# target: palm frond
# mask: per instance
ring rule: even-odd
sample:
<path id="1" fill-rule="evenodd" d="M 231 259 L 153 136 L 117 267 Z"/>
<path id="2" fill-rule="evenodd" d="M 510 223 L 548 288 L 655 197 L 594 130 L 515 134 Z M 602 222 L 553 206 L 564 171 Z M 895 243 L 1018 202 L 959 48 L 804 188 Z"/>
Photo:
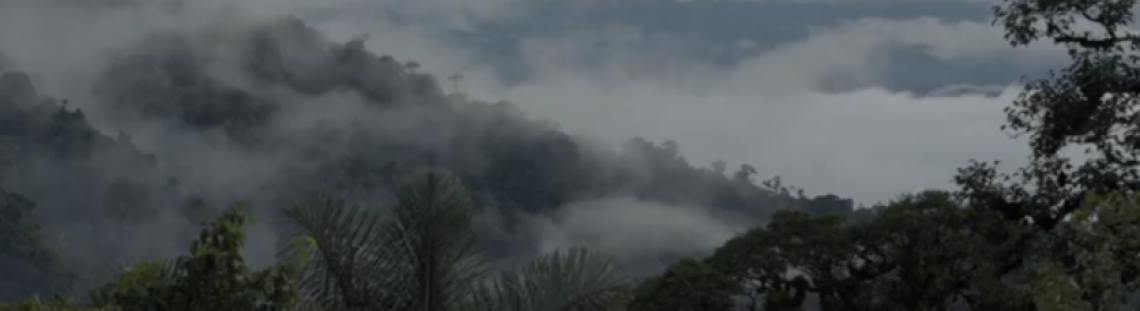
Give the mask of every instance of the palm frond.
<path id="1" fill-rule="evenodd" d="M 407 180 L 400 189 L 389 230 L 392 241 L 401 241 L 404 252 L 402 259 L 406 264 L 408 274 L 400 277 L 412 298 L 406 308 L 410 310 L 435 311 L 451 310 L 458 306 L 485 273 L 485 265 L 476 247 L 470 196 L 457 178 L 445 172 L 437 170 L 428 170 L 415 175 Z"/>
<path id="2" fill-rule="evenodd" d="M 295 251 L 295 241 L 303 241 L 313 253 L 301 281 L 301 288 L 307 299 L 317 303 L 326 310 L 449 310 L 471 291 L 475 282 L 483 275 L 483 264 L 477 254 L 470 210 L 471 201 L 465 189 L 454 176 L 440 171 L 425 171 L 407 180 L 400 189 L 397 203 L 387 215 L 327 196 L 314 203 L 296 204 L 286 210 L 287 230 L 278 248 L 282 255 Z"/>
<path id="3" fill-rule="evenodd" d="M 516 311 L 589 311 L 614 310 L 626 296 L 632 280 L 618 272 L 616 266 L 602 254 L 581 248 L 572 248 L 565 251 L 559 251 L 534 259 L 519 269 L 502 273 L 496 278 L 487 283 L 475 294 L 473 306 L 475 310 Z"/>
<path id="4" fill-rule="evenodd" d="M 351 310 L 374 307 L 377 300 L 381 299 L 373 289 L 379 280 L 374 277 L 387 273 L 391 266 L 383 263 L 383 256 L 375 253 L 384 249 L 382 220 L 377 212 L 330 196 L 321 196 L 314 200 L 296 203 L 285 209 L 286 224 L 278 248 L 279 256 L 285 257 L 296 251 L 298 241 L 311 253 L 300 281 L 300 288 L 306 299 L 326 309 L 344 309 Z"/>

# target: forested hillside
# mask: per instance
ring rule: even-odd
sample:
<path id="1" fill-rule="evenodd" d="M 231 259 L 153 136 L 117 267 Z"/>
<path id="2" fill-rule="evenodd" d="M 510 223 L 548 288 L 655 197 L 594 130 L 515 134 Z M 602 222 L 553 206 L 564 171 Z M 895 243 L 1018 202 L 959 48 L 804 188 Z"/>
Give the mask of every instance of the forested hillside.
<path id="1" fill-rule="evenodd" d="M 625 195 L 658 203 L 694 206 L 760 223 L 779 207 L 792 207 L 821 212 L 849 213 L 853 202 L 834 195 L 809 198 L 773 181 L 761 186 L 755 169 L 746 165 L 732 171 L 723 164 L 687 163 L 676 144 L 634 138 L 618 150 L 590 143 L 560 131 L 554 124 L 526 116 L 511 104 L 471 101 L 442 92 L 434 76 L 418 71 L 414 60 L 401 61 L 366 51 L 362 41 L 331 42 L 297 19 L 285 18 L 232 32 L 233 28 L 158 33 L 106 67 L 86 103 L 74 103 L 37 91 L 34 79 L 17 68 L 0 65 L 0 138 L 4 142 L 3 205 L 0 299 L 12 299 L 47 290 L 75 277 L 83 284 L 108 280 L 115 265 L 153 256 L 179 255 L 201 221 L 208 220 L 233 199 L 251 200 L 257 218 L 270 219 L 286 203 L 320 193 L 331 193 L 360 202 L 387 202 L 398 178 L 421 167 L 443 167 L 456 174 L 472 191 L 477 206 L 500 220 L 482 236 L 492 253 L 501 258 L 532 255 L 535 240 L 517 218 L 548 213 L 572 202 Z M 76 105 L 98 110 L 106 121 L 126 127 L 136 126 L 135 133 L 154 133 L 145 151 L 135 145 L 130 134 L 103 132 L 92 127 L 85 112 Z M 227 164 L 231 159 L 198 158 L 211 148 L 221 149 L 246 161 Z M 208 173 L 232 178 L 220 186 Z M 262 235 L 257 241 L 272 244 L 272 236 Z M 268 167 L 259 171 L 243 165 Z"/>
<path id="2" fill-rule="evenodd" d="M 965 158 L 951 188 L 906 194 L 874 207 L 855 209 L 850 201 L 834 195 L 810 197 L 773 179 L 761 182 L 750 165 L 730 172 L 724 163 L 688 164 L 676 144 L 634 138 L 616 150 L 565 133 L 552 123 L 529 118 L 510 103 L 483 103 L 445 92 L 417 63 L 369 53 L 361 40 L 333 43 L 292 17 L 263 23 L 160 30 L 106 64 L 81 104 L 38 92 L 35 78 L 10 61 L 0 63 L 0 141 L 3 148 L 0 200 L 0 301 L 0 310 L 207 311 L 291 310 L 680 311 L 706 310 L 825 311 L 1070 311 L 1136 310 L 1140 289 L 1140 113 L 1137 109 L 1140 80 L 1135 57 L 1140 39 L 1125 30 L 1133 24 L 1132 2 L 1009 0 L 994 13 L 1015 48 L 1040 42 L 1068 48 L 1071 63 L 1053 74 L 1028 80 L 1020 97 L 1007 107 L 1005 130 L 1028 139 L 1031 150 L 1026 166 L 1011 168 Z M 575 207 L 575 203 L 608 198 L 683 207 L 745 222 L 749 227 L 710 252 L 661 252 L 652 260 L 617 262 L 608 254 L 578 247 L 540 248 L 540 232 L 527 225 L 530 219 Z M 1084 151 L 1083 158 L 1069 157 L 1070 150 Z"/>

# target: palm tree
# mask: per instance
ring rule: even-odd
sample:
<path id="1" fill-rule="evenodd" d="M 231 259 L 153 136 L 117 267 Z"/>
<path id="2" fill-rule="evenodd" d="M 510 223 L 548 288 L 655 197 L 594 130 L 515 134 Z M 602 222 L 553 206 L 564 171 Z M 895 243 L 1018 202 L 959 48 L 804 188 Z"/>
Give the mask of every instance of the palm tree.
<path id="1" fill-rule="evenodd" d="M 470 197 L 457 178 L 443 171 L 428 170 L 413 175 L 400 187 L 395 205 L 389 210 L 378 211 L 330 197 L 307 203 L 296 204 L 286 209 L 287 231 L 280 248 L 285 254 L 294 251 L 295 240 L 305 241 L 312 253 L 300 283 L 305 299 L 316 309 L 335 311 L 347 310 L 490 311 L 577 311 L 612 310 L 621 304 L 631 280 L 619 274 L 614 264 L 602 255 L 578 247 L 539 257 L 514 270 L 494 272 L 489 269 L 476 246 Z"/>

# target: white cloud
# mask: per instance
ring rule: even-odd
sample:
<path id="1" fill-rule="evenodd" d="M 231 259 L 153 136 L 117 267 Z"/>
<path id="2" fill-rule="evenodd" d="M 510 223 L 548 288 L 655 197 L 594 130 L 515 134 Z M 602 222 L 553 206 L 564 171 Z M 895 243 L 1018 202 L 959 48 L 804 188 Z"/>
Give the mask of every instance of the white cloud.
<path id="1" fill-rule="evenodd" d="M 991 27 L 987 24 L 969 21 L 948 22 L 926 17 L 907 20 L 865 19 L 847 22 L 836 28 L 816 29 L 808 38 L 785 45 L 745 62 L 732 73 L 732 81 L 742 83 L 739 87 L 747 86 L 767 88 L 772 92 L 799 92 L 820 90 L 828 80 L 837 78 L 848 81 L 849 86 L 874 87 L 879 81 L 879 75 L 884 69 L 893 65 L 888 52 L 893 49 L 906 48 L 918 48 L 942 61 L 961 62 L 984 60 L 1003 60 L 1024 67 L 1062 60 L 1065 56 L 1063 50 L 1051 45 L 1036 45 L 1014 52 L 1002 36 L 1003 29 Z"/>
<path id="2" fill-rule="evenodd" d="M 444 75 L 462 71 L 467 78 L 464 86 L 477 98 L 513 100 L 535 116 L 556 120 L 569 130 L 616 142 L 640 135 L 655 140 L 675 139 L 693 164 L 703 165 L 717 159 L 753 164 L 765 175 L 778 175 L 812 193 L 833 192 L 867 202 L 887 199 L 901 192 L 946 186 L 953 172 L 970 158 L 1017 160 L 1025 153 L 1022 143 L 1010 140 L 997 129 L 1003 118 L 1001 110 L 1017 92 L 1012 87 L 997 97 L 965 95 L 926 98 L 879 89 L 883 67 L 893 65 L 886 52 L 893 48 L 916 47 L 947 61 L 1001 59 L 1033 65 L 1057 60 L 1056 50 L 1045 45 L 1013 52 L 1001 39 L 1001 31 L 982 23 L 962 22 L 948 23 L 929 18 L 898 20 L 867 19 L 850 22 L 838 28 L 816 30 L 811 36 L 761 54 L 728 71 L 669 53 L 668 49 L 644 50 L 617 43 L 601 51 L 601 63 L 586 66 L 575 60 L 584 52 L 583 43 L 600 39 L 587 32 L 566 38 L 525 38 L 522 59 L 537 71 L 527 81 L 510 86 L 495 80 L 490 68 L 473 60 L 471 49 L 449 43 L 440 31 L 464 26 L 469 17 L 506 18 L 518 13 L 507 8 L 526 0 L 463 1 L 382 1 L 412 15 L 430 16 L 428 24 L 411 24 L 383 19 L 372 10 L 352 10 L 350 17 L 340 5 L 358 9 L 373 3 L 357 1 L 226 1 L 258 16 L 275 16 L 288 12 L 323 12 L 316 25 L 340 40 L 362 33 L 370 34 L 369 47 L 375 51 L 422 63 L 426 70 Z M 44 79 L 67 82 L 86 79 L 117 49 L 151 31 L 147 26 L 184 25 L 164 20 L 139 21 L 157 15 L 97 14 L 79 12 L 46 20 L 44 12 L 15 10 L 0 10 L 0 44 L 14 61 Z M 733 229 L 713 217 L 688 209 L 665 207 L 620 198 L 567 206 L 562 217 L 552 220 L 548 238 L 555 243 L 582 242 L 606 249 L 640 245 L 645 252 L 670 251 L 677 245 L 663 242 L 685 236 L 694 247 L 709 247 L 730 236 Z M 619 32 L 622 36 L 606 42 L 638 42 L 637 33 Z M 63 83 L 54 90 L 64 94 L 81 94 L 80 88 Z M 848 86 L 844 92 L 824 91 L 837 80 Z M 582 233 L 606 231 L 606 238 L 581 238 Z M 208 23 L 211 19 L 197 19 L 192 22 Z"/>
<path id="3" fill-rule="evenodd" d="M 577 202 L 567 206 L 548 219 L 538 219 L 535 223 L 537 231 L 542 237 L 538 246 L 539 252 L 548 252 L 573 246 L 587 246 L 591 249 L 606 253 L 623 263 L 649 264 L 655 260 L 654 256 L 670 256 L 700 254 L 713 249 L 751 225 L 710 214 L 708 209 L 692 206 L 672 206 L 643 201 L 627 197 L 618 197 L 608 199 Z M 649 267 L 632 267 L 640 269 Z"/>
<path id="4" fill-rule="evenodd" d="M 718 71 L 704 64 L 617 47 L 609 51 L 608 59 L 597 67 L 575 66 L 570 59 L 582 52 L 574 40 L 530 40 L 525 60 L 532 61 L 539 72 L 533 79 L 505 91 L 490 83 L 470 82 L 473 88 L 488 90 L 483 97 L 502 97 L 518 103 L 534 115 L 555 120 L 571 131 L 619 141 L 637 135 L 657 140 L 674 139 L 693 163 L 703 166 L 715 159 L 754 164 L 765 174 L 779 174 L 795 185 L 806 187 L 811 192 L 833 192 L 869 203 L 888 199 L 901 192 L 946 186 L 955 170 L 971 158 L 1018 161 L 1024 153 L 1023 144 L 1011 140 L 998 129 L 1005 118 L 1001 111 L 1017 94 L 1016 88 L 1006 88 L 999 97 L 968 95 L 921 97 L 878 89 L 880 69 L 893 65 L 884 53 L 892 48 L 917 47 L 948 61 L 1004 59 L 1032 66 L 1061 60 L 1057 49 L 1043 45 L 1015 51 L 1001 40 L 1001 30 L 970 22 L 948 23 L 922 18 L 898 21 L 872 19 L 847 23 L 844 28 L 818 30 L 811 36 L 760 55 L 729 71 Z M 838 78 L 858 88 L 842 92 L 825 92 L 826 83 Z"/>
<path id="5" fill-rule="evenodd" d="M 690 162 L 702 166 L 716 159 L 753 164 L 764 175 L 782 175 L 785 181 L 814 193 L 832 192 L 868 203 L 894 198 L 898 193 L 948 187 L 953 174 L 971 158 L 1019 163 L 1027 153 L 1024 142 L 1012 140 L 998 129 L 1004 118 L 1002 110 L 1018 93 L 1016 85 L 1000 86 L 1000 96 L 964 93 L 924 97 L 888 91 L 880 87 L 882 68 L 893 65 L 886 52 L 893 48 L 917 47 L 944 61 L 959 62 L 1000 59 L 1018 63 L 1021 67 L 1038 66 L 1062 60 L 1057 48 L 1043 45 L 1014 51 L 1001 39 L 1001 30 L 970 22 L 949 23 L 927 18 L 908 20 L 869 19 L 850 22 L 840 28 L 816 30 L 811 36 L 746 60 L 741 66 L 725 71 L 658 51 L 647 52 L 618 45 L 608 49 L 601 64 L 586 68 L 573 60 L 582 54 L 582 44 L 598 37 L 542 38 L 527 40 L 523 59 L 538 69 L 533 78 L 507 90 L 492 81 L 470 81 L 471 87 L 485 91 L 481 98 L 507 98 L 535 115 L 555 120 L 570 131 L 617 142 L 636 135 L 658 140 L 675 139 Z M 548 245 L 583 244 L 629 256 L 675 252 L 677 248 L 704 248 L 732 233 L 734 226 L 694 210 L 619 199 L 570 205 L 545 231 Z M 845 80 L 853 89 L 841 92 L 825 92 L 827 80 Z M 692 240 L 681 244 L 676 236 L 687 234 Z"/>
<path id="6" fill-rule="evenodd" d="M 704 165 L 716 159 L 753 164 L 765 175 L 779 174 L 794 185 L 805 187 L 812 193 L 833 192 L 868 202 L 887 199 L 901 192 L 946 186 L 955 169 L 971 158 L 1016 160 L 1023 153 L 1020 143 L 1009 140 L 998 129 L 1003 117 L 1001 110 L 1012 98 L 1012 89 L 996 99 L 977 95 L 924 98 L 872 89 L 838 94 L 811 93 L 770 96 L 760 92 L 726 89 L 719 95 L 692 95 L 666 84 L 630 82 L 619 88 L 598 87 L 589 81 L 567 79 L 544 85 L 525 85 L 506 95 L 536 114 L 554 119 L 571 131 L 618 140 L 637 135 L 656 140 L 674 139 L 693 164 Z"/>

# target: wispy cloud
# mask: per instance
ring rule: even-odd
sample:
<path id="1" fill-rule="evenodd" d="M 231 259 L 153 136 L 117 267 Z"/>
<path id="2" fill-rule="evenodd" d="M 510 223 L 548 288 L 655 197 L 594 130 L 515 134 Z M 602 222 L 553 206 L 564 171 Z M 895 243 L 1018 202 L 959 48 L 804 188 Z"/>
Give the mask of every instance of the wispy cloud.
<path id="1" fill-rule="evenodd" d="M 1025 147 L 1000 133 L 1001 110 L 1018 92 L 1013 80 L 978 87 L 1002 89 L 997 97 L 958 91 L 918 95 L 885 86 L 895 72 L 903 69 L 919 79 L 942 74 L 915 63 L 900 63 L 892 53 L 901 50 L 915 51 L 940 64 L 1010 63 L 1012 70 L 1028 70 L 1057 63 L 1063 55 L 1050 45 L 1013 50 L 1001 39 L 1001 31 L 984 22 L 916 16 L 901 19 L 860 17 L 806 31 L 802 37 L 768 41 L 761 37 L 733 43 L 746 50 L 727 68 L 688 52 L 714 48 L 680 33 L 613 23 L 604 27 L 585 27 L 595 20 L 558 24 L 564 30 L 538 34 L 514 32 L 504 42 L 514 54 L 490 55 L 483 47 L 457 38 L 456 31 L 498 39 L 495 32 L 481 33 L 488 22 L 531 17 L 539 11 L 518 8 L 543 2 L 523 0 L 428 1 L 186 0 L 187 13 L 173 19 L 153 9 L 126 7 L 96 10 L 66 5 L 0 1 L 0 46 L 16 66 L 31 72 L 47 92 L 74 99 L 81 105 L 101 67 L 157 29 L 224 29 L 295 13 L 338 40 L 366 34 L 370 50 L 423 64 L 425 70 L 441 75 L 464 73 L 463 90 L 480 99 L 514 101 L 533 116 L 555 121 L 568 131 L 615 143 L 638 135 L 655 140 L 675 140 L 691 163 L 704 165 L 718 159 L 755 165 L 763 176 L 778 175 L 811 193 L 832 192 L 869 203 L 890 198 L 901 192 L 947 186 L 954 170 L 970 158 L 1020 160 Z M 635 249 L 638 254 L 707 248 L 733 234 L 737 224 L 681 207 L 665 206 L 623 198 L 568 204 L 558 217 L 541 221 L 546 239 L 552 245 L 582 243 L 605 249 Z M 265 176 L 273 162 L 256 162 L 251 155 L 212 149 L 193 155 L 216 164 L 195 170 L 207 176 L 249 169 L 245 177 Z M 151 149 L 175 148 L 159 142 L 192 142 L 170 138 L 160 129 L 138 126 L 131 131 Z M 503 78 L 501 64 L 526 66 L 528 74 L 516 82 Z M 359 117 L 355 114 L 327 113 L 320 118 Z M 241 183 L 218 177 L 215 187 Z M 986 4 L 986 0 L 913 0 L 918 1 L 956 1 Z M 880 0 L 834 0 L 843 3 L 869 3 Z M 349 96 L 321 100 L 350 103 Z M 679 236 L 691 237 L 686 243 L 672 244 Z M 105 122 L 99 126 L 117 130 L 121 126 Z M 582 235 L 602 231 L 606 239 Z M 961 84 L 973 83 L 966 74 Z"/>

